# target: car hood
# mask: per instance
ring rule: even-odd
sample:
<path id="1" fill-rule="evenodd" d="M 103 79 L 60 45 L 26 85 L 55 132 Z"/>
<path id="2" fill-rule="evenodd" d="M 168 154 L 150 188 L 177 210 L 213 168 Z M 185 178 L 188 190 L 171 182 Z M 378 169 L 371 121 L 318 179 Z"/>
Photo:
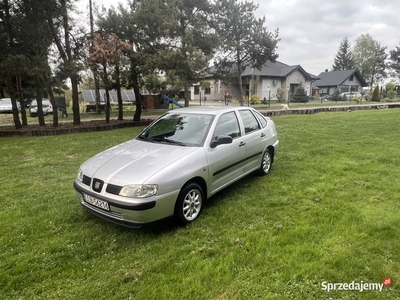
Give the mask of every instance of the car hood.
<path id="1" fill-rule="evenodd" d="M 106 182 L 118 185 L 135 184 L 145 183 L 151 176 L 183 157 L 195 151 L 197 147 L 189 147 L 166 144 L 146 142 L 133 139 L 102 152 L 93 157 L 84 163 L 81 167 L 83 174 L 90 177 L 100 179 Z"/>

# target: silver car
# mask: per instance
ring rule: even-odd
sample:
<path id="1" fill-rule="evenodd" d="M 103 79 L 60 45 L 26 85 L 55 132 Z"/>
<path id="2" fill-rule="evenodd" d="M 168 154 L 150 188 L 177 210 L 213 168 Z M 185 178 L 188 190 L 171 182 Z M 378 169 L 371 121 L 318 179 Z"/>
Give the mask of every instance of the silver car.
<path id="1" fill-rule="evenodd" d="M 226 187 L 250 173 L 256 171 L 262 174 L 269 174 L 279 143 L 274 122 L 254 109 L 243 107 L 206 107 L 202 106 L 178 109 L 170 111 L 159 118 L 141 132 L 139 136 L 98 154 L 81 165 L 74 186 L 81 205 L 90 212 L 106 220 L 130 227 L 139 227 L 144 224 L 168 217 L 173 216 L 180 225 L 184 225 L 196 219 L 199 215 L 205 200 Z"/>
<path id="2" fill-rule="evenodd" d="M 0 113 L 12 113 L 12 103 L 11 98 L 1 98 L 0 101 Z M 18 110 L 20 110 L 20 106 L 19 102 L 17 102 L 17 106 Z"/>
<path id="3" fill-rule="evenodd" d="M 42 107 L 43 115 L 52 114 L 53 112 L 53 107 L 50 101 L 51 100 L 43 99 L 42 100 Z M 33 100 L 30 105 L 29 112 L 30 112 L 30 116 L 33 117 L 37 116 L 38 112 L 38 108 L 37 101 L 35 100 Z"/>

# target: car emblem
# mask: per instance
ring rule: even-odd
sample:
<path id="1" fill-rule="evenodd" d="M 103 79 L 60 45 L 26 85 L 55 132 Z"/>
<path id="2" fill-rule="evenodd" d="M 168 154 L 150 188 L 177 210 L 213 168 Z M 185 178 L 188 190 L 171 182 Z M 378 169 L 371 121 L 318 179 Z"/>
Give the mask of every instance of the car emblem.
<path id="1" fill-rule="evenodd" d="M 100 182 L 96 182 L 94 186 L 94 189 L 97 190 L 100 188 Z"/>

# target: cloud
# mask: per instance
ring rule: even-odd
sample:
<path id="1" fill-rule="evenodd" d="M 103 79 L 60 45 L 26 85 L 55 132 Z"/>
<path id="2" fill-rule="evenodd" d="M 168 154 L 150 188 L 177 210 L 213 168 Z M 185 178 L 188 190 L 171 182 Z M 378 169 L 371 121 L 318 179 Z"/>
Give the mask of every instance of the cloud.
<path id="1" fill-rule="evenodd" d="M 279 28 L 281 41 L 278 45 L 279 61 L 290 64 L 300 64 L 307 71 L 317 75 L 326 69 L 330 69 L 341 42 L 347 35 L 352 46 L 360 35 L 368 33 L 383 46 L 387 46 L 389 51 L 399 45 L 400 39 L 398 28 L 400 28 L 400 20 L 397 7 L 391 0 L 381 0 L 380 2 L 369 0 L 346 1 L 342 0 L 326 2 L 315 0 L 257 0 L 253 2 L 260 4 L 256 16 L 265 16 L 267 29 L 272 30 Z"/>
<path id="2" fill-rule="evenodd" d="M 400 26 L 397 3 L 392 0 L 355 0 L 351 1 L 345 0 L 328 1 L 314 0 L 252 0 L 260 6 L 256 12 L 257 17 L 265 16 L 267 30 L 272 32 L 278 27 L 281 40 L 278 44 L 279 61 L 292 65 L 300 65 L 307 71 L 316 75 L 332 67 L 334 58 L 344 37 L 348 37 L 351 47 L 355 44 L 356 39 L 363 34 L 368 33 L 383 46 L 388 46 L 387 51 L 394 49 L 400 42 L 399 30 Z M 118 3 L 127 3 L 127 0 L 94 0 L 99 4 L 109 7 Z M 87 0 L 79 0 L 79 2 L 86 3 Z"/>

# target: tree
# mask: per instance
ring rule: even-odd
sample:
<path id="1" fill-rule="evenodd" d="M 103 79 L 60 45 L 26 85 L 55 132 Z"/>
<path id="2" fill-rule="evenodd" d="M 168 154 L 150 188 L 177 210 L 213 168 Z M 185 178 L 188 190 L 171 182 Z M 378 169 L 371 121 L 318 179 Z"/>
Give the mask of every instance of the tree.
<path id="1" fill-rule="evenodd" d="M 258 6 L 250 2 L 241 2 L 237 0 L 222 0 L 217 2 L 216 9 L 216 31 L 221 40 L 220 47 L 220 54 L 216 59 L 216 66 L 219 72 L 231 72 L 235 75 L 239 90 L 239 97 L 241 105 L 243 105 L 243 96 L 242 73 L 248 67 L 261 69 L 262 65 L 269 60 L 274 61 L 278 56 L 275 52 L 278 41 L 278 30 L 273 34 L 267 31 L 264 26 L 265 22 L 265 16 L 257 19 L 254 14 Z"/>
<path id="2" fill-rule="evenodd" d="M 38 114 L 39 125 L 44 127 L 45 123 L 42 107 L 42 100 L 45 90 L 53 106 L 53 127 L 58 126 L 58 113 L 57 106 L 54 99 L 51 82 L 51 69 L 49 63 L 49 50 L 53 40 L 46 19 L 48 15 L 48 10 L 51 12 L 52 3 L 48 1 L 34 0 L 24 0 L 19 8 L 20 14 L 19 21 L 20 41 L 19 48 L 22 55 L 27 59 L 27 63 L 29 70 L 25 69 L 25 76 L 29 75 L 33 79 L 35 86 Z M 22 77 L 19 77 L 17 82 L 20 98 L 24 99 L 20 82 Z"/>
<path id="3" fill-rule="evenodd" d="M 334 89 L 334 91 L 330 98 L 332 99 L 330 100 L 337 101 L 335 102 L 342 100 L 340 96 L 340 91 L 338 89 Z"/>
<path id="4" fill-rule="evenodd" d="M 381 47 L 380 43 L 374 40 L 370 34 L 364 34 L 357 38 L 352 54 L 353 54 L 353 60 L 357 68 L 365 79 L 369 83 L 371 87 L 376 80 L 380 80 L 386 76 L 385 69 L 386 68 L 385 61 L 387 56 L 385 52 L 386 47 Z"/>
<path id="5" fill-rule="evenodd" d="M 385 87 L 385 91 L 386 95 L 389 99 L 394 100 L 394 99 L 396 96 L 397 95 L 396 90 L 396 85 L 394 83 L 390 82 L 388 83 L 386 83 Z"/>
<path id="6" fill-rule="evenodd" d="M 73 123 L 75 125 L 80 125 L 80 116 L 79 105 L 78 90 L 79 76 L 78 74 L 83 65 L 80 60 L 82 57 L 82 48 L 84 44 L 82 40 L 77 38 L 77 36 L 72 34 L 71 29 L 71 21 L 68 12 L 70 8 L 70 0 L 59 0 L 55 1 L 51 0 L 46 0 L 48 4 L 47 16 L 46 20 L 61 59 L 61 62 L 59 66 L 60 73 L 64 74 L 69 77 L 71 83 L 72 95 Z"/>
<path id="7" fill-rule="evenodd" d="M 283 88 L 279 87 L 277 89 L 276 96 L 278 100 L 278 102 L 283 102 L 284 100 L 285 92 Z"/>
<path id="8" fill-rule="evenodd" d="M 301 84 L 295 91 L 295 92 L 291 98 L 293 102 L 304 103 L 306 104 L 308 101 L 308 97 L 306 92 L 303 86 Z"/>
<path id="9" fill-rule="evenodd" d="M 386 68 L 387 67 L 386 60 L 388 56 L 386 52 L 387 47 L 385 46 L 386 47 L 381 46 L 379 42 L 376 42 L 375 61 L 375 63 L 373 67 L 373 72 L 371 81 L 371 85 L 372 85 L 376 82 L 378 83 L 385 79 L 387 77 Z"/>
<path id="10" fill-rule="evenodd" d="M 190 97 L 189 88 L 193 83 L 198 82 L 203 71 L 208 68 L 208 65 L 214 53 L 217 43 L 216 35 L 211 27 L 212 21 L 211 19 L 213 8 L 209 0 L 170 0 L 169 7 L 172 9 L 167 17 L 162 16 L 163 21 L 162 32 L 165 38 L 158 39 L 161 50 L 156 57 L 157 67 L 167 72 L 173 71 L 183 85 L 185 98 L 185 106 L 189 106 L 189 101 Z M 159 1 L 156 1 L 156 6 L 159 7 Z"/>
<path id="11" fill-rule="evenodd" d="M 389 67 L 391 70 L 392 75 L 393 77 L 397 77 L 398 80 L 400 80 L 400 46 L 396 46 L 396 48 L 390 51 L 389 63 Z"/>
<path id="12" fill-rule="evenodd" d="M 114 67 L 115 69 L 119 70 L 120 66 L 120 63 L 125 52 L 131 50 L 131 45 L 121 40 L 114 34 L 100 33 L 94 34 L 92 43 L 93 47 L 93 51 L 90 55 L 90 60 L 100 65 L 102 69 L 102 78 L 104 82 L 105 86 L 106 94 L 106 122 L 109 123 L 110 119 L 110 110 L 109 87 L 110 87 L 109 80 L 109 72 L 108 70 Z M 120 111 L 119 119 L 123 120 L 122 119 L 122 99 L 123 98 L 119 97 L 119 105 Z M 119 77 L 118 80 L 119 83 Z"/>
<path id="13" fill-rule="evenodd" d="M 101 31 L 110 34 L 115 34 L 121 40 L 133 45 L 129 53 L 129 61 L 127 64 L 126 80 L 125 87 L 134 89 L 136 107 L 133 119 L 138 122 L 141 118 L 142 106 L 140 88 L 143 82 L 143 77 L 154 72 L 152 56 L 157 54 L 160 50 L 157 46 L 157 41 L 161 36 L 162 24 L 171 13 L 167 13 L 169 7 L 161 3 L 157 8 L 155 1 L 143 1 L 145 2 L 134 1 L 130 2 L 128 9 L 120 4 L 117 9 L 113 8 L 106 10 L 104 7 L 102 13 L 99 17 L 97 24 Z M 148 5 L 153 5 L 154 10 L 145 11 Z"/>
<path id="14" fill-rule="evenodd" d="M 333 70 L 350 70 L 355 68 L 355 66 L 352 57 L 351 47 L 349 41 L 347 37 L 345 37 L 342 41 L 340 45 L 339 49 L 334 59 L 334 63 L 332 67 Z"/>
<path id="15" fill-rule="evenodd" d="M 373 91 L 373 92 L 372 96 L 371 101 L 375 102 L 379 102 L 380 100 L 379 90 L 379 86 L 377 85 L 376 85 Z"/>

